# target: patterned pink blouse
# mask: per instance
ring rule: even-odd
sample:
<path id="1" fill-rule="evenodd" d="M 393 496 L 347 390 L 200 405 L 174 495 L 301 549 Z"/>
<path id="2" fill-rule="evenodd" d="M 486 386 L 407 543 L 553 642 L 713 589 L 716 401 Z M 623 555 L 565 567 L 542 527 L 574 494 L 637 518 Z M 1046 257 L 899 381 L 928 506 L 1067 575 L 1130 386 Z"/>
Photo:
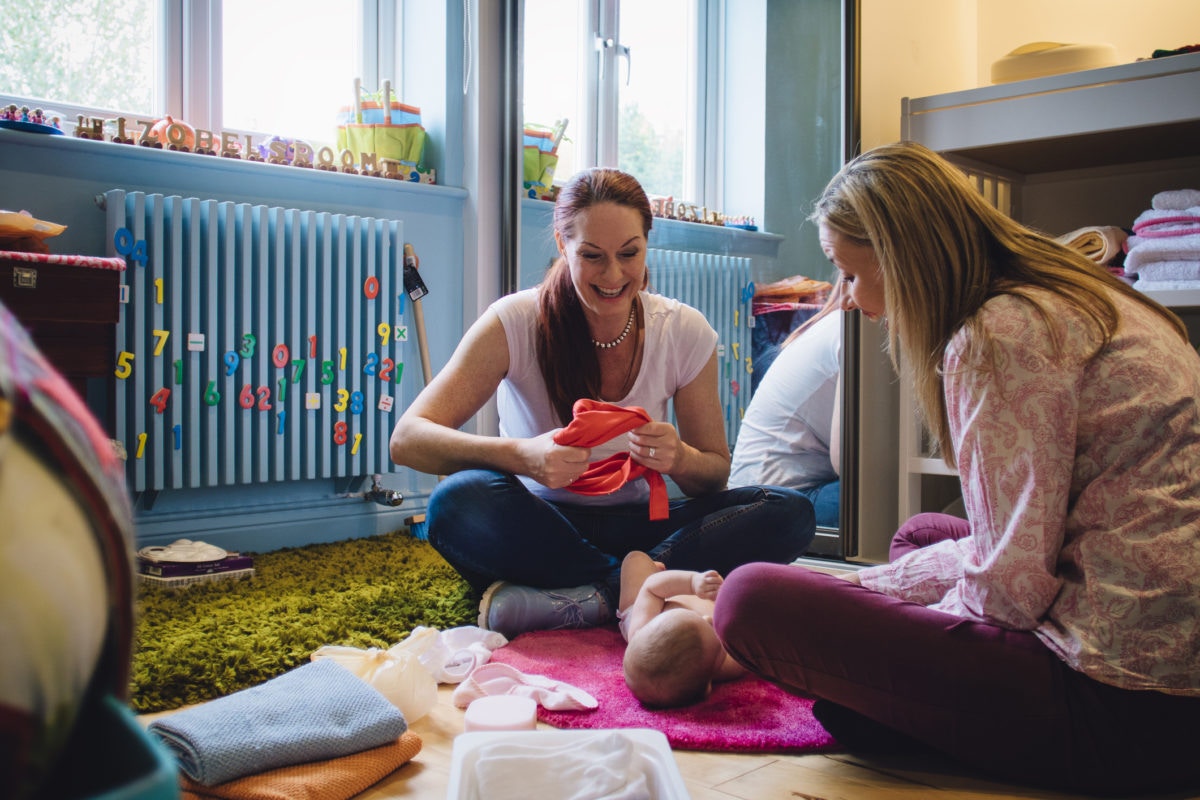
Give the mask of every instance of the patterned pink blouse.
<path id="1" fill-rule="evenodd" d="M 1103 683 L 1130 689 L 1152 689 L 1179 695 L 1200 695 L 1200 356 L 1148 309 L 1125 297 L 1116 298 L 1122 322 L 1111 344 L 1091 359 L 1096 339 L 1082 316 L 1047 296 L 1046 307 L 1054 309 L 1048 324 L 1028 300 L 998 296 L 983 306 L 978 316 L 992 343 L 990 365 L 976 369 L 965 360 L 966 330 L 958 331 L 944 355 L 945 396 L 972 535 L 962 540 L 943 542 L 859 573 L 864 586 L 959 616 L 1018 630 L 1031 630 L 1070 666 Z"/>

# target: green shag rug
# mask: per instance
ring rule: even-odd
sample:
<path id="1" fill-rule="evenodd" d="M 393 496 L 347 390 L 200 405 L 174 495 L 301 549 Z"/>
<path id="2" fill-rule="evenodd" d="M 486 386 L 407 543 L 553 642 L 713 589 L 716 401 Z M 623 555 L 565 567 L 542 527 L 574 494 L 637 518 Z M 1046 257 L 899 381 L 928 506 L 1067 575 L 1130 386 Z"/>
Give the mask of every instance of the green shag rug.
<path id="1" fill-rule="evenodd" d="M 133 710 L 142 713 L 167 710 L 225 695 L 263 682 L 307 662 L 312 652 L 325 645 L 387 648 L 403 640 L 417 625 L 443 630 L 476 622 L 477 602 L 471 598 L 469 587 L 429 544 L 403 530 L 391 534 L 254 554 L 255 575 L 249 579 L 216 581 L 177 588 L 141 584 L 138 590 L 135 651 L 133 656 L 130 699 Z"/>

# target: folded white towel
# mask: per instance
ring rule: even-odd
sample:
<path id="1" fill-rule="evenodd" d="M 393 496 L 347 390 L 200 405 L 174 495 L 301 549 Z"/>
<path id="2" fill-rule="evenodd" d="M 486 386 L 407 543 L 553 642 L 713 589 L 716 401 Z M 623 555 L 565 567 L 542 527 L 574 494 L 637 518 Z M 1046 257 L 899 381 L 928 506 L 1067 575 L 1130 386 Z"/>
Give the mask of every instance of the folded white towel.
<path id="1" fill-rule="evenodd" d="M 1135 234 L 1146 236 L 1168 236 L 1180 231 L 1185 232 L 1200 226 L 1200 206 L 1192 206 L 1184 209 L 1147 209 L 1140 214 L 1131 226 Z"/>
<path id="2" fill-rule="evenodd" d="M 1200 281 L 1200 255 L 1197 260 L 1187 261 L 1159 261 L 1142 264 L 1138 269 L 1138 276 L 1140 280 L 1157 282 L 1168 281 Z"/>
<path id="3" fill-rule="evenodd" d="M 512 695 L 530 697 L 549 710 L 592 710 L 598 707 L 598 701 L 589 693 L 577 687 L 539 675 L 528 675 L 507 664 L 491 662 L 476 668 L 465 681 L 459 684 L 453 692 L 452 699 L 456 707 L 465 708 L 474 700 L 489 695 Z"/>
<path id="4" fill-rule="evenodd" d="M 1133 283 L 1133 288 L 1143 292 L 1167 291 L 1200 290 L 1200 281 L 1149 281 L 1139 280 Z"/>
<path id="5" fill-rule="evenodd" d="M 606 731 L 589 737 L 564 743 L 542 745 L 531 743 L 497 741 L 480 747 L 475 765 L 476 786 L 487 791 L 478 795 L 489 800 L 527 800 L 531 798 L 554 798 L 558 800 L 649 800 L 651 796 L 646 761 L 635 751 L 631 739 L 616 732 Z"/>
<path id="6" fill-rule="evenodd" d="M 1180 189 L 1160 192 L 1154 195 L 1152 199 L 1152 208 L 1163 210 L 1182 210 L 1200 205 L 1200 190 L 1192 189 Z"/>
<path id="7" fill-rule="evenodd" d="M 1140 274 L 1142 267 L 1151 263 L 1165 261 L 1200 261 L 1200 233 L 1160 238 L 1150 238 L 1138 237 L 1134 245 L 1129 249 L 1124 262 L 1125 272 Z"/>

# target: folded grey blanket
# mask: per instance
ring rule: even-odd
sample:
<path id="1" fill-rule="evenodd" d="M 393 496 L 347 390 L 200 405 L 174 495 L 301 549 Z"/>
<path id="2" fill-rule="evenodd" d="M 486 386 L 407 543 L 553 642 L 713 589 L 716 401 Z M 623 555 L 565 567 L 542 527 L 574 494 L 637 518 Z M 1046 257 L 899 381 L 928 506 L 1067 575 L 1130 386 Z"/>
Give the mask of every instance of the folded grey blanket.
<path id="1" fill-rule="evenodd" d="M 395 741 L 408 728 L 403 714 L 373 687 L 336 662 L 326 659 L 308 663 L 257 686 L 157 719 L 146 728 L 165 742 L 188 777 L 209 786 L 275 768 L 347 755 Z"/>

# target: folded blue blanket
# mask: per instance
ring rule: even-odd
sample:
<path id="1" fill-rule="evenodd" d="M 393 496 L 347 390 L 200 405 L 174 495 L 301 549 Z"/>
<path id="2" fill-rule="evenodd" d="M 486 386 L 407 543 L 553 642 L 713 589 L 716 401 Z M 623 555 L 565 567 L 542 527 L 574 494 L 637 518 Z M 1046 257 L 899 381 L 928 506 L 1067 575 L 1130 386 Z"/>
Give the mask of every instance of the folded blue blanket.
<path id="1" fill-rule="evenodd" d="M 347 755 L 395 741 L 408 728 L 403 714 L 374 688 L 335 661 L 324 659 L 303 665 L 262 684 L 159 719 L 147 727 L 170 748 L 183 771 L 194 780 L 209 786 L 270 769 Z"/>

